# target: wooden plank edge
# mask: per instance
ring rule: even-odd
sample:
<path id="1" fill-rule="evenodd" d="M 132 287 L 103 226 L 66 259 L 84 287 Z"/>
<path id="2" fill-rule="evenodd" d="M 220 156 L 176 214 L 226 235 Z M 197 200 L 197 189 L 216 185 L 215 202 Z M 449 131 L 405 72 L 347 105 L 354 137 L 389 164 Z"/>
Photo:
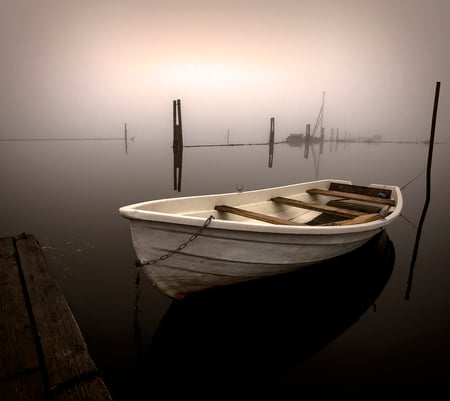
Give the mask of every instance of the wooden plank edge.
<path id="1" fill-rule="evenodd" d="M 368 205 L 364 203 L 356 203 L 349 201 L 339 199 L 335 199 L 327 202 L 327 205 L 351 210 L 355 210 L 366 213 L 367 214 L 379 213 L 382 207 L 382 206 L 378 205 L 376 206 L 372 205 Z"/>
<path id="2" fill-rule="evenodd" d="M 53 396 L 60 392 L 58 399 L 104 401 L 112 401 L 111 396 L 90 355 L 80 329 L 59 285 L 48 269 L 47 263 L 40 244 L 34 236 L 24 234 L 15 239 L 20 262 L 33 310 L 38 337 L 41 343 L 49 382 L 45 383 L 46 392 L 50 392 Z M 55 336 L 59 336 L 59 345 L 63 348 L 58 351 L 53 348 L 56 341 Z M 66 319 L 61 325 L 60 318 L 60 313 L 64 312 Z M 56 298 L 60 299 L 54 304 Z M 69 398 L 64 397 L 65 393 Z"/>
<path id="3" fill-rule="evenodd" d="M 352 218 L 366 214 L 366 213 L 360 211 L 342 208 L 333 206 L 314 203 L 306 202 L 294 199 L 283 197 L 275 197 L 270 200 L 282 204 L 294 207 L 317 211 L 334 215 L 344 217 L 348 217 Z"/>
<path id="4" fill-rule="evenodd" d="M 391 198 L 392 190 L 387 188 L 382 188 L 349 184 L 339 183 L 335 182 L 331 182 L 328 189 L 343 192 L 353 193 L 357 194 L 366 195 L 377 197 L 387 198 L 387 199 Z"/>
<path id="5" fill-rule="evenodd" d="M 243 209 L 225 205 L 218 205 L 214 207 L 216 211 L 234 214 L 238 215 L 252 219 L 263 221 L 271 224 L 282 225 L 289 225 L 298 226 L 303 224 L 296 223 L 289 220 L 279 218 L 272 216 L 259 213 Z"/>
<path id="6" fill-rule="evenodd" d="M 343 192 L 330 190 L 317 188 L 312 188 L 307 190 L 307 193 L 314 195 L 321 195 L 346 199 L 358 200 L 367 202 L 372 203 L 391 206 L 395 206 L 396 203 L 394 199 L 389 199 L 381 198 L 365 195 Z"/>
<path id="7" fill-rule="evenodd" d="M 325 226 L 340 226 L 351 225 L 362 224 L 374 221 L 384 217 L 380 214 L 378 213 L 374 213 L 372 214 L 368 214 L 361 216 L 356 217 L 352 219 L 343 220 L 335 222 L 322 224 Z"/>
<path id="8" fill-rule="evenodd" d="M 1 296 L 0 309 L 0 346 L 1 352 L 0 375 L 0 384 L 8 382 L 13 387 L 15 381 L 19 387 L 23 387 L 20 376 L 28 376 L 34 372 L 39 375 L 39 362 L 37 358 L 34 339 L 30 329 L 30 323 L 28 311 L 26 307 L 22 287 L 22 283 L 19 276 L 19 271 L 17 255 L 14 245 L 14 239 L 11 237 L 0 238 L 0 292 Z"/>

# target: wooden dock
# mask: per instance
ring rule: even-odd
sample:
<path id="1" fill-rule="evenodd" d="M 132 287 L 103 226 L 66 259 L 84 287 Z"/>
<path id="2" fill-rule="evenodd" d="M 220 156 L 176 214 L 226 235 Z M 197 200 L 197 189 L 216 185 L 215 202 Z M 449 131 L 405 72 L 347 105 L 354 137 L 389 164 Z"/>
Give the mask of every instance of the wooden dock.
<path id="1" fill-rule="evenodd" d="M 16 237 L 0 238 L 0 397 L 2 401 L 30 400 L 81 401 L 112 401 L 111 395 L 88 352 L 85 340 L 58 284 L 49 272 L 43 252 L 37 240 L 31 235 L 22 234 Z"/>

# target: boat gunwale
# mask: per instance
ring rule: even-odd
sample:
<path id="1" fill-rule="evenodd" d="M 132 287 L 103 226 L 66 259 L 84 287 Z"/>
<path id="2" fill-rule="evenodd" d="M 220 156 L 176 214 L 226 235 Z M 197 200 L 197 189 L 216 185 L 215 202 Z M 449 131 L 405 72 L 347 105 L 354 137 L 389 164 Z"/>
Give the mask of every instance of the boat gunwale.
<path id="1" fill-rule="evenodd" d="M 259 222 L 254 222 L 250 220 L 228 220 L 217 218 L 217 212 L 212 209 L 198 210 L 198 212 L 204 212 L 205 216 L 190 216 L 177 213 L 164 212 L 138 209 L 146 205 L 157 204 L 163 202 L 173 202 L 198 198 L 200 199 L 228 197 L 231 195 L 251 194 L 274 191 L 287 188 L 305 187 L 305 193 L 308 184 L 321 185 L 331 182 L 336 182 L 351 183 L 348 181 L 327 179 L 327 180 L 314 181 L 310 183 L 300 183 L 270 188 L 258 189 L 240 193 L 223 193 L 193 196 L 178 197 L 146 201 L 124 206 L 119 209 L 121 215 L 126 218 L 132 220 L 165 223 L 196 227 L 200 227 L 204 225 L 209 216 L 206 216 L 209 212 L 214 217 L 207 227 L 213 229 L 219 229 L 239 231 L 248 231 L 277 234 L 290 234 L 294 235 L 305 234 L 320 235 L 330 234 L 330 235 L 374 230 L 383 228 L 399 217 L 401 211 L 403 206 L 403 201 L 401 191 L 398 186 L 390 185 L 370 184 L 369 187 L 390 188 L 393 192 L 392 198 L 396 200 L 396 205 L 390 208 L 391 210 L 390 214 L 377 220 L 364 223 L 345 225 L 320 225 L 314 226 L 306 225 L 294 225 L 290 226 Z"/>
<path id="2" fill-rule="evenodd" d="M 399 215 L 394 212 L 385 218 L 365 223 L 348 225 L 319 225 L 315 226 L 305 225 L 280 225 L 260 222 L 256 223 L 249 221 L 241 221 L 225 220 L 213 218 L 207 228 L 214 229 L 222 229 L 232 231 L 238 231 L 257 232 L 273 234 L 290 234 L 294 235 L 305 234 L 321 235 L 330 234 L 339 234 L 364 231 L 374 230 L 378 228 L 382 229 L 397 218 Z M 124 215 L 128 220 L 163 223 L 169 225 L 181 225 L 195 228 L 202 227 L 208 218 L 187 216 L 155 212 L 144 211 L 137 215 Z"/>

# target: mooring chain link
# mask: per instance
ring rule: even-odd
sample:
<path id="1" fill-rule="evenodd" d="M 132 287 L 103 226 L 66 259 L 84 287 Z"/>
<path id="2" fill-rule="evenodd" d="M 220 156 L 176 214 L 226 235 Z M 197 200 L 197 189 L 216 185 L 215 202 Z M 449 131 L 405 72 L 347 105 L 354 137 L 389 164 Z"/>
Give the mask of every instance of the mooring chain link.
<path id="1" fill-rule="evenodd" d="M 188 244 L 196 239 L 206 227 L 208 227 L 214 216 L 210 215 L 205 221 L 202 227 L 198 231 L 191 235 L 189 239 L 181 244 L 175 249 L 159 257 L 159 258 L 148 261 L 144 261 L 136 260 L 136 267 L 140 267 L 146 265 L 152 265 L 160 261 L 166 260 L 166 259 L 184 249 Z"/>
<path id="2" fill-rule="evenodd" d="M 156 259 L 148 261 L 143 261 L 137 260 L 135 263 L 136 269 L 135 284 L 136 294 L 135 292 L 134 313 L 134 320 L 135 330 L 139 327 L 138 314 L 139 310 L 140 288 L 140 267 L 147 265 L 152 265 L 160 261 L 164 260 L 177 253 L 181 250 L 185 248 L 190 242 L 194 241 L 211 222 L 215 218 L 211 214 L 205 221 L 201 228 L 196 232 L 191 235 L 188 240 L 182 243 L 174 250 L 167 253 Z"/>

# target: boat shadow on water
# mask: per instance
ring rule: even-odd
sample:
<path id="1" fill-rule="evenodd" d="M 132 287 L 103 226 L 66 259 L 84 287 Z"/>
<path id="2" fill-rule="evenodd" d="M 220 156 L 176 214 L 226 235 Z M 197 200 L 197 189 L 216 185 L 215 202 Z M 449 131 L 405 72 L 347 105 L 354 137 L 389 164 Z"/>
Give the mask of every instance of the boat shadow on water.
<path id="1" fill-rule="evenodd" d="M 216 391 L 251 388 L 273 376 L 299 364 L 304 359 L 318 352 L 354 324 L 374 303 L 389 280 L 392 273 L 395 259 L 395 249 L 385 230 L 356 251 L 293 273 L 215 289 L 192 295 L 181 301 L 173 301 L 160 323 L 145 357 L 142 373 L 144 384 L 169 396 L 170 392 L 195 395 L 212 389 Z"/>

